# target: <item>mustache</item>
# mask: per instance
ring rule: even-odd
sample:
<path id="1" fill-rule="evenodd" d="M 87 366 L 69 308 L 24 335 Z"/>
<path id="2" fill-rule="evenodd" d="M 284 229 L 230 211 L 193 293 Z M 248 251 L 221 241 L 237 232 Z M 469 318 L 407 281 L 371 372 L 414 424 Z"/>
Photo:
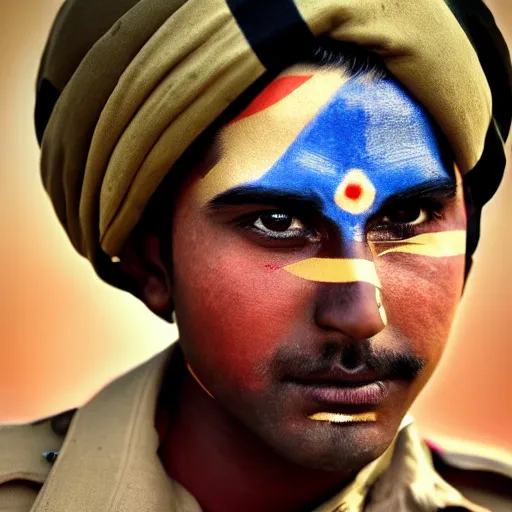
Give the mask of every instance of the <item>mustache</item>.
<path id="1" fill-rule="evenodd" d="M 282 347 L 277 351 L 273 366 L 274 375 L 285 376 L 292 376 L 296 378 L 313 378 L 317 376 L 330 374 L 340 370 L 349 373 L 368 373 L 392 379 L 412 381 L 420 375 L 426 365 L 426 361 L 414 355 L 389 349 L 373 347 L 369 340 L 341 343 L 325 343 L 317 355 L 308 355 L 297 346 Z"/>

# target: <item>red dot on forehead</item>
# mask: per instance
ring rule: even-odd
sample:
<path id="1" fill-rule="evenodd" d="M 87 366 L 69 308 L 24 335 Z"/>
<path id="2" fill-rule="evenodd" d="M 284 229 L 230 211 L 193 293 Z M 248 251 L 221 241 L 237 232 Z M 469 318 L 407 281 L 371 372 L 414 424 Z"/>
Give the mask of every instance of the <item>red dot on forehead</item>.
<path id="1" fill-rule="evenodd" d="M 345 189 L 345 196 L 350 199 L 355 200 L 359 199 L 361 196 L 363 192 L 362 186 L 358 184 L 352 183 L 353 184 L 348 184 Z"/>

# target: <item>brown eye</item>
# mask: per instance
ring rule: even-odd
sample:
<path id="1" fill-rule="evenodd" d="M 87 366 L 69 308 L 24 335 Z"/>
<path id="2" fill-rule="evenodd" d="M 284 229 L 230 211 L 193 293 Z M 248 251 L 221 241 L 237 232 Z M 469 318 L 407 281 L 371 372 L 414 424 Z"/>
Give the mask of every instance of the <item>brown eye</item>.
<path id="1" fill-rule="evenodd" d="M 301 221 L 291 215 L 283 213 L 271 213 L 260 215 L 253 225 L 266 233 L 273 232 L 283 233 L 286 232 L 303 232 L 306 228 Z"/>
<path id="2" fill-rule="evenodd" d="M 428 220 L 428 214 L 426 210 L 418 206 L 411 206 L 413 207 L 402 208 L 398 208 L 394 210 L 388 212 L 382 219 L 382 223 L 399 225 L 402 224 L 413 225 L 417 225 L 422 223 Z"/>
<path id="3" fill-rule="evenodd" d="M 254 232 L 268 240 L 281 241 L 287 241 L 287 243 L 297 243 L 302 245 L 308 243 L 318 243 L 322 240 L 322 235 L 319 231 L 312 229 L 297 217 L 293 215 L 283 212 L 276 211 L 260 214 L 255 221 L 251 220 L 251 227 Z"/>

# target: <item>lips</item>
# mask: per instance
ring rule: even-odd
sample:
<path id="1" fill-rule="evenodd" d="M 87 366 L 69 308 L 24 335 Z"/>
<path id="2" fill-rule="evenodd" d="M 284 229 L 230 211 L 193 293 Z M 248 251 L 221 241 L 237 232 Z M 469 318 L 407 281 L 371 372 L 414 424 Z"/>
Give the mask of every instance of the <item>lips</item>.
<path id="1" fill-rule="evenodd" d="M 307 396 L 314 401 L 320 404 L 329 405 L 377 405 L 383 402 L 388 395 L 393 384 L 388 376 L 365 372 L 359 372 L 351 373 L 335 370 L 320 376 L 297 377 L 284 379 L 292 385 L 303 395 Z"/>
<path id="2" fill-rule="evenodd" d="M 360 383 L 357 384 L 353 383 L 343 385 L 339 383 L 328 385 L 325 383 L 315 385 L 313 384 L 295 384 L 302 387 L 304 392 L 316 401 L 322 404 L 349 405 L 378 405 L 385 399 L 389 391 L 389 381 L 374 381 L 376 382 Z"/>

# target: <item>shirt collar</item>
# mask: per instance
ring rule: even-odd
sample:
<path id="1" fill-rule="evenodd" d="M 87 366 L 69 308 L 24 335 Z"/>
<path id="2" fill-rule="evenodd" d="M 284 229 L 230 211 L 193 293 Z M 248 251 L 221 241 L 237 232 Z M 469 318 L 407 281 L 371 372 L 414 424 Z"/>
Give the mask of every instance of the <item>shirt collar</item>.
<path id="1" fill-rule="evenodd" d="M 4 427 L 0 436 L 0 453 L 10 453 L 13 457 L 3 458 L 0 467 L 0 483 L 19 477 L 44 484 L 30 512 L 75 512 L 87 510 L 104 510 L 110 512 L 201 512 L 198 503 L 183 487 L 169 478 L 158 456 L 159 439 L 154 424 L 158 397 L 175 344 L 145 363 L 111 383 L 84 406 L 75 413 L 64 441 L 50 430 L 48 423 L 38 426 L 39 430 L 36 436 L 32 425 L 21 427 Z M 472 512 L 482 512 L 486 510 L 467 501 L 435 472 L 425 446 L 415 428 L 410 417 L 406 416 L 393 442 L 383 455 L 361 470 L 351 484 L 314 512 L 389 512 L 431 511 L 446 506 L 457 506 Z M 45 450 L 57 447 L 61 447 L 53 467 L 39 455 Z M 34 452 L 39 454 L 38 463 L 34 461 Z"/>

